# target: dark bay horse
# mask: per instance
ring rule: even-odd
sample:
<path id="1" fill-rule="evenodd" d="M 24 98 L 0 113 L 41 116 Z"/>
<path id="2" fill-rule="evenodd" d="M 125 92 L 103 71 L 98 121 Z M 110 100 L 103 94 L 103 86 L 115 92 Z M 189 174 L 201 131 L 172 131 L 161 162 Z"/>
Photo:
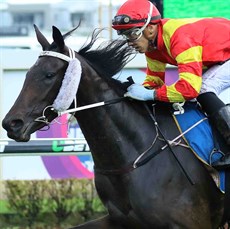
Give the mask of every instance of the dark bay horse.
<path id="1" fill-rule="evenodd" d="M 154 121 L 142 102 L 121 99 L 126 91 L 127 85 L 111 77 L 122 69 L 127 62 L 132 51 L 123 41 L 117 40 L 109 42 L 106 46 L 96 49 L 92 49 L 98 33 L 92 35 L 92 40 L 80 50 L 74 54 L 81 66 L 81 78 L 77 94 L 77 106 L 83 106 L 103 101 L 113 101 L 105 106 L 80 111 L 75 114 L 84 135 L 90 147 L 95 166 L 95 183 L 98 194 L 108 211 L 108 215 L 96 220 L 74 227 L 85 229 L 146 229 L 177 228 L 208 229 L 221 227 L 224 209 L 224 196 L 217 187 L 203 164 L 193 155 L 189 149 L 179 145 L 175 146 L 167 145 L 169 139 L 174 139 L 179 133 L 177 128 L 169 111 L 171 106 L 168 104 L 156 103 Z M 53 43 L 49 43 L 35 25 L 37 39 L 43 48 L 43 53 L 27 73 L 23 87 L 15 103 L 2 122 L 3 126 L 7 131 L 9 137 L 17 141 L 29 141 L 31 134 L 40 129 L 57 117 L 57 112 L 49 108 L 56 98 L 62 85 L 63 79 L 68 66 L 68 61 L 64 60 L 62 56 L 69 56 L 69 52 L 64 40 L 73 30 L 63 36 L 57 28 L 53 26 Z M 56 57 L 55 53 L 61 53 L 62 58 Z M 155 154 L 151 161 L 148 156 Z M 143 158 L 137 158 L 144 154 Z M 70 108 L 74 106 L 72 102 Z"/>

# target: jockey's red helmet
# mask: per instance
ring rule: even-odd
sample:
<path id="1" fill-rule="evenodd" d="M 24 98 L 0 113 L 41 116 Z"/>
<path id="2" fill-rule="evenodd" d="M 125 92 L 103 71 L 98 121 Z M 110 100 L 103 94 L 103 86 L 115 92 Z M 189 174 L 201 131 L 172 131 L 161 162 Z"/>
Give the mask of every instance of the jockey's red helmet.
<path id="1" fill-rule="evenodd" d="M 154 4 L 147 0 L 128 0 L 120 7 L 116 15 L 112 21 L 112 27 L 116 30 L 124 30 L 131 29 L 135 27 L 140 27 L 147 26 L 147 22 L 149 24 L 156 24 L 160 21 L 161 17 L 161 15 L 158 10 L 154 5 Z"/>

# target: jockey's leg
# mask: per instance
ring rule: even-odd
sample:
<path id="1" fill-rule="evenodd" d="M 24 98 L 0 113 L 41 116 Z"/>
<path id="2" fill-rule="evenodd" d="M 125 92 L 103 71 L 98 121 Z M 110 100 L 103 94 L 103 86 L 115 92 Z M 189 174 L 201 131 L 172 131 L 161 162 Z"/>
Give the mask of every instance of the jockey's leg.
<path id="1" fill-rule="evenodd" d="M 213 93 L 211 92 L 206 92 L 208 93 L 201 94 L 197 99 L 198 101 L 201 105 L 203 109 L 207 114 L 209 116 L 210 120 L 215 126 L 221 135 L 222 135 L 230 149 L 230 104 L 226 105 Z M 212 164 L 214 168 L 221 169 L 230 168 L 230 152 L 229 152 L 218 161 Z"/>
<path id="2" fill-rule="evenodd" d="M 230 146 L 230 104 L 226 105 L 213 93 L 212 92 L 208 92 L 198 96 L 197 101 L 201 104 L 202 108 L 206 113 L 209 117 L 212 122 L 216 127 L 217 129 L 224 138 L 229 146 Z"/>
<path id="3" fill-rule="evenodd" d="M 211 68 L 203 74 L 203 81 L 200 94 L 197 99 L 200 104 L 209 117 L 211 122 L 215 125 L 217 129 L 226 141 L 230 149 L 230 104 L 226 105 L 224 102 L 219 99 L 217 95 L 218 95 L 224 90 L 230 87 L 230 59 L 223 64 L 221 65 L 216 65 Z M 230 151 L 218 161 L 212 164 L 214 168 L 221 169 L 230 168 Z"/>
<path id="4" fill-rule="evenodd" d="M 230 104 L 229 104 L 220 109 L 215 113 L 211 116 L 211 121 L 212 119 L 215 123 L 218 130 L 224 138 L 226 141 L 229 147 L 230 147 Z"/>

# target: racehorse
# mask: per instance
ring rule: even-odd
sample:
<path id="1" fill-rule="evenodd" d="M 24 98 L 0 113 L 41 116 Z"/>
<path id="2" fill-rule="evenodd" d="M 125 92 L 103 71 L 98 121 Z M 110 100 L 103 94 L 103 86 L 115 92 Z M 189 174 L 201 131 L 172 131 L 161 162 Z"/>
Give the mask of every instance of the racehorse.
<path id="1" fill-rule="evenodd" d="M 95 166 L 95 186 L 101 200 L 108 211 L 107 216 L 73 227 L 85 229 L 118 229 L 181 228 L 202 229 L 217 228 L 223 224 L 224 204 L 224 194 L 219 190 L 202 162 L 187 148 L 180 144 L 170 144 L 168 139 L 173 139 L 180 134 L 170 112 L 171 104 L 156 102 L 153 109 L 155 112 L 149 112 L 148 107 L 144 102 L 134 101 L 123 97 L 129 83 L 123 83 L 113 77 L 117 73 L 125 66 L 132 54 L 132 50 L 125 41 L 119 40 L 110 41 L 106 46 L 101 46 L 96 49 L 92 48 L 97 38 L 99 33 L 93 33 L 91 41 L 78 51 L 73 53 L 80 66 L 80 81 L 76 96 L 78 108 L 103 101 L 107 101 L 104 106 L 93 107 L 89 109 L 79 111 L 74 114 L 90 147 Z M 34 65 L 29 69 L 22 89 L 16 101 L 2 122 L 3 127 L 7 130 L 8 137 L 18 141 L 29 141 L 31 134 L 49 124 L 59 114 L 51 106 L 57 97 L 63 82 L 64 77 L 69 65 L 70 50 L 65 44 L 65 38 L 75 30 L 62 35 L 58 28 L 53 26 L 53 41 L 51 45 L 35 25 L 35 30 L 38 42 L 41 44 L 43 51 Z M 70 108 L 76 108 L 75 104 L 71 100 Z"/>

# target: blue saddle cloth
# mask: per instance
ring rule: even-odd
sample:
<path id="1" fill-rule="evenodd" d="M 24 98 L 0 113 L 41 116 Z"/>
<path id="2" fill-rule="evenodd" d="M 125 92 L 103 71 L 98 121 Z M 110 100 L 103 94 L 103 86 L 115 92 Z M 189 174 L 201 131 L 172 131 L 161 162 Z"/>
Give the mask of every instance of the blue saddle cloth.
<path id="1" fill-rule="evenodd" d="M 218 152 L 212 154 L 213 149 L 215 148 L 213 139 L 213 135 L 211 127 L 207 118 L 198 125 L 186 133 L 184 136 L 189 145 L 193 151 L 198 157 L 201 161 L 209 165 L 210 165 L 210 162 L 213 162 L 219 159 L 222 155 Z M 187 102 L 183 107 L 185 111 L 183 114 L 176 115 L 174 116 L 181 131 L 182 132 L 186 131 L 189 128 L 199 121 L 207 117 L 197 108 L 197 104 L 193 102 Z M 223 193 L 225 190 L 225 171 L 219 171 L 219 183 L 218 187 Z"/>

